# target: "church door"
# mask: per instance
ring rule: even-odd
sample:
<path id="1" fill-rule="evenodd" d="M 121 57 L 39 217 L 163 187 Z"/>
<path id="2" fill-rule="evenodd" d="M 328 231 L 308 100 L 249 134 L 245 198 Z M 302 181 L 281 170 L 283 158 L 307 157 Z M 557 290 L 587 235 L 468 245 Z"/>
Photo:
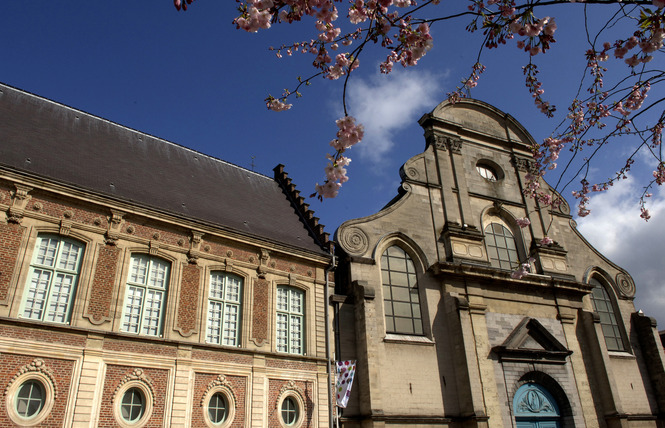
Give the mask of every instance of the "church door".
<path id="1" fill-rule="evenodd" d="M 526 383 L 519 388 L 515 394 L 513 401 L 513 408 L 516 424 L 516 428 L 561 428 L 560 415 L 558 405 L 553 397 L 546 388 L 536 383 Z"/>

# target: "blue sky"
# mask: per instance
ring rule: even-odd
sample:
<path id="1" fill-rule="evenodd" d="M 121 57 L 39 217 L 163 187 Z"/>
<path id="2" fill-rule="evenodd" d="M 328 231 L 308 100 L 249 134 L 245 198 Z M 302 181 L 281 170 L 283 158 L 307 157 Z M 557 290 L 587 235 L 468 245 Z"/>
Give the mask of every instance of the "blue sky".
<path id="1" fill-rule="evenodd" d="M 0 81 L 143 132 L 149 133 L 270 176 L 275 165 L 281 162 L 304 195 L 312 194 L 315 182 L 323 182 L 324 157 L 336 130 L 334 120 L 341 117 L 341 83 L 316 79 L 290 111 L 279 113 L 267 111 L 263 99 L 269 94 L 279 96 L 284 88 L 293 87 L 298 75 L 306 77 L 313 71 L 310 54 L 277 59 L 266 47 L 312 38 L 310 22 L 296 26 L 278 25 L 267 31 L 249 35 L 230 24 L 235 15 L 235 1 L 197 0 L 186 13 L 177 13 L 169 0 L 131 2 L 61 1 L 8 1 L 3 6 L 2 46 L 0 61 Z M 350 114 L 357 116 L 366 126 L 365 143 L 350 150 L 349 180 L 336 200 L 308 201 L 331 235 L 342 221 L 375 213 L 395 195 L 399 182 L 398 169 L 408 158 L 424 150 L 424 140 L 417 119 L 434 108 L 469 73 L 481 43 L 481 35 L 464 32 L 465 20 L 433 26 L 434 47 L 414 70 L 397 70 L 389 77 L 378 74 L 378 62 L 386 56 L 383 52 L 362 58 L 362 65 L 350 83 L 348 97 Z M 563 117 L 565 101 L 574 96 L 583 67 L 584 42 L 582 5 L 570 4 L 550 9 L 547 13 L 558 18 L 557 42 L 546 56 L 538 57 L 547 98 L 559 105 L 560 113 L 553 121 L 537 112 L 525 87 L 520 67 L 528 60 L 512 43 L 501 49 L 487 52 L 482 61 L 488 68 L 472 96 L 492 104 L 516 117 L 538 141 L 548 136 Z M 665 233 L 665 197 L 656 191 L 652 203 L 652 221 L 641 221 L 634 194 L 642 185 L 638 175 L 592 200 L 592 216 L 578 220 L 580 230 L 597 248 L 632 274 L 638 286 L 637 308 L 659 318 L 660 329 L 665 328 L 662 261 Z M 618 146 L 603 156 L 590 173 L 599 180 L 607 178 L 629 148 Z M 649 175 L 654 163 L 638 163 L 635 169 Z M 602 12 L 595 11 L 592 26 L 602 23 Z M 458 10 L 467 4 L 454 1 Z M 568 198 L 573 187 L 563 192 Z"/>

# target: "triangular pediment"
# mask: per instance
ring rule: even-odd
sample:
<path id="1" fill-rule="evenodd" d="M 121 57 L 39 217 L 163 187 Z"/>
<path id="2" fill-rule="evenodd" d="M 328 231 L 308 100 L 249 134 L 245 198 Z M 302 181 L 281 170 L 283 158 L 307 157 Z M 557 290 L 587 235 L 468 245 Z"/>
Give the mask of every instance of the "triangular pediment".
<path id="1" fill-rule="evenodd" d="M 502 361 L 520 361 L 548 363 L 555 364 L 564 364 L 567 356 L 572 353 L 547 330 L 538 320 L 526 316 L 515 328 L 500 346 L 496 346 L 491 350 L 497 354 Z"/>

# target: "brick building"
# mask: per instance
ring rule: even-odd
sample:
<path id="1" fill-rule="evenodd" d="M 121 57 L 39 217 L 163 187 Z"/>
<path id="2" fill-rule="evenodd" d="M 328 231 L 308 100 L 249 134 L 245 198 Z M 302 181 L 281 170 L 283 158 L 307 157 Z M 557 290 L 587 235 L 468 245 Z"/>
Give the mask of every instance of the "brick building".
<path id="1" fill-rule="evenodd" d="M 5 395 L 0 411 L 0 426 L 199 427 L 326 427 L 329 422 L 326 311 L 326 296 L 331 259 L 328 238 L 280 165 L 270 178 L 4 85 L 0 87 L 0 284 L 0 390 Z"/>
<path id="2" fill-rule="evenodd" d="M 357 359 L 356 378 L 348 408 L 343 411 L 342 422 L 345 427 L 382 427 L 386 426 L 526 428 L 579 427 L 665 427 L 665 355 L 653 320 L 634 311 L 635 284 L 629 274 L 599 253 L 580 235 L 566 203 L 553 210 L 524 195 L 525 176 L 533 164 L 529 148 L 534 139 L 513 117 L 479 101 L 463 100 L 454 105 L 444 102 L 419 120 L 425 131 L 426 150 L 406 162 L 400 170 L 402 184 L 398 195 L 378 213 L 341 224 L 335 236 L 340 257 L 337 270 L 334 318 L 337 359 Z M 511 278 L 511 271 L 531 256 L 531 273 L 519 279 Z M 521 229 L 516 219 L 529 218 L 530 225 Z M 546 235 L 555 241 L 550 246 L 539 243 Z"/>

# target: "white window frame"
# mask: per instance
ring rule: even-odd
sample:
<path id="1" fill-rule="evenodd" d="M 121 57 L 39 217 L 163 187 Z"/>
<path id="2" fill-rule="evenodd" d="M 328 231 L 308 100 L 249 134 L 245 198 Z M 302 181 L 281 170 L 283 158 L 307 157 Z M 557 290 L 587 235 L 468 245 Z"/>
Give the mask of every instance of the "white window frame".
<path id="1" fill-rule="evenodd" d="M 218 271 L 212 271 L 209 276 L 208 309 L 207 316 L 206 339 L 207 343 L 230 346 L 241 346 L 242 303 L 243 285 L 243 278 L 237 275 Z"/>
<path id="2" fill-rule="evenodd" d="M 281 352 L 301 355 L 305 355 L 305 309 L 306 303 L 305 299 L 306 295 L 304 290 L 290 286 L 285 286 L 281 285 L 277 287 L 276 296 L 276 339 L 275 343 L 277 352 Z"/>
<path id="3" fill-rule="evenodd" d="M 21 318 L 33 319 L 48 322 L 63 324 L 69 324 L 86 245 L 78 241 L 61 237 L 54 235 L 38 235 L 35 245 L 29 272 L 29 277 L 24 290 L 19 314 Z"/>
<path id="4" fill-rule="evenodd" d="M 145 383 L 139 380 L 134 380 L 126 383 L 120 388 L 116 392 L 114 399 L 113 410 L 114 417 L 118 425 L 122 428 L 139 428 L 147 424 L 152 415 L 154 403 L 154 398 L 151 390 Z M 143 412 L 140 418 L 134 421 L 127 421 L 122 415 L 122 402 L 125 395 L 131 388 L 136 388 L 142 393 L 144 401 L 143 406 Z"/>
<path id="5" fill-rule="evenodd" d="M 161 336 L 168 291 L 170 271 L 170 263 L 163 259 L 143 254 L 132 254 L 126 284 L 121 327 L 121 331 L 131 333 L 148 336 Z"/>

